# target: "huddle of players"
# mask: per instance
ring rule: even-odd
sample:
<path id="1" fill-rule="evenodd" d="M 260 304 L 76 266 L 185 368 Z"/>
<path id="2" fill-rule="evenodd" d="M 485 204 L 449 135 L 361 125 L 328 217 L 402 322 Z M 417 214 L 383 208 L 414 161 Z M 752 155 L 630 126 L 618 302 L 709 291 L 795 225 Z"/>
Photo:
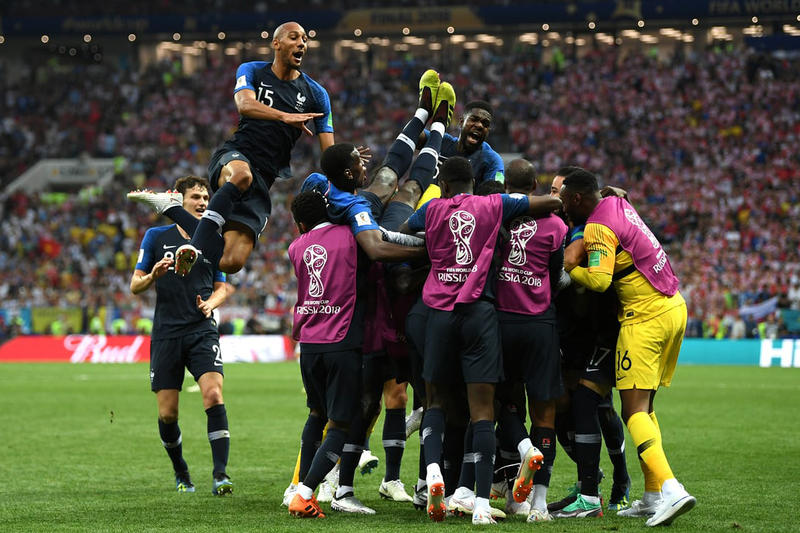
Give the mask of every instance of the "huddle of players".
<path id="1" fill-rule="evenodd" d="M 563 279 L 565 223 L 551 213 L 561 206 L 560 199 L 530 196 L 535 178 L 527 161 L 510 164 L 506 188 L 519 195 L 472 195 L 473 182 L 497 177 L 499 159 L 484 141 L 491 124 L 491 108 L 485 103 L 468 104 L 459 139 L 446 135 L 456 100 L 451 86 L 429 70 L 420 79 L 420 104 L 369 186 L 354 194 L 365 185 L 367 151 L 345 143 L 334 144 L 330 107 L 324 88 L 299 71 L 308 36 L 298 23 L 285 23 L 274 32 L 275 62 L 244 63 L 237 73 L 235 99 L 242 118 L 236 134 L 212 157 L 210 186 L 216 192 L 206 207 L 190 214 L 175 193 L 136 192 L 129 195 L 175 220 L 184 231 L 184 241 L 166 267 L 178 279 L 188 277 L 197 259 L 228 274 L 239 270 L 253 249 L 270 213 L 269 185 L 284 174 L 291 146 L 313 118 L 323 151 L 322 174 L 311 174 L 291 207 L 302 234 L 289 249 L 299 283 L 293 336 L 300 341 L 302 374 L 308 397 L 309 416 L 302 436 L 297 487 L 288 508 L 296 516 L 324 517 L 312 493 L 341 457 L 339 488 L 331 507 L 341 510 L 363 509 L 352 490 L 352 475 L 372 418 L 360 404 L 380 388 L 361 382 L 362 352 L 380 351 L 389 342 L 408 339 L 410 372 L 370 372 L 379 378 L 409 376 L 418 396 L 424 391 L 426 409 L 420 432 L 423 446 L 416 497 L 425 492 L 428 514 L 441 521 L 447 512 L 472 513 L 473 523 L 488 524 L 503 513 L 489 506 L 495 447 L 495 420 L 503 450 L 517 450 L 522 464 L 508 496 L 517 502 L 506 509 L 527 514 L 530 521 L 551 519 L 544 501 L 555 451 L 555 431 L 578 463 L 580 490 L 557 511 L 557 516 L 596 516 L 602 513 L 597 495 L 599 440 L 597 412 L 610 385 L 590 376 L 602 373 L 611 341 L 580 332 L 588 342 L 574 351 L 581 370 L 591 349 L 591 361 L 575 385 L 572 409 L 567 408 L 559 374 L 557 322 L 551 298 Z M 638 437 L 654 435 L 640 444 L 640 457 L 648 456 L 680 512 L 655 510 L 658 521 L 665 523 L 694 506 L 694 500 L 674 479 L 664 456 L 650 398 L 650 421 L 635 393 L 627 411 L 636 415 Z M 574 214 L 593 208 L 597 181 L 586 171 L 573 169 L 566 178 L 577 185 L 570 204 Z M 671 299 L 677 282 L 666 262 L 654 257 L 657 275 L 652 284 Z M 611 504 L 625 507 L 628 477 L 617 460 Z M 588 282 L 600 259 L 590 253 L 588 270 L 574 267 L 572 255 L 568 268 Z M 426 255 L 431 264 L 421 291 L 414 282 Z M 648 514 L 658 505 L 654 499 L 630 506 L 639 516 Z M 525 388 L 534 429 L 524 431 Z M 395 500 L 402 489 L 382 485 L 380 493 Z M 451 156 L 440 168 L 437 186 L 433 185 L 439 153 Z M 178 361 L 191 355 L 192 347 L 175 346 Z M 563 415 L 556 425 L 556 412 L 574 415 L 574 432 Z M 622 428 L 609 416 L 602 432 Z M 668 385 L 675 361 L 659 379 Z M 287 132 L 286 143 L 274 138 L 276 128 Z M 622 456 L 622 439 L 617 431 L 616 455 Z M 217 494 L 233 488 L 225 474 L 225 484 Z M 424 231 L 426 243 L 409 236 Z M 412 166 L 416 147 L 424 144 Z M 397 185 L 410 168 L 408 180 Z M 589 416 L 578 414 L 589 405 Z M 279 152 L 271 158 L 266 148 Z"/>
<path id="2" fill-rule="evenodd" d="M 505 176 L 505 188 L 512 196 L 471 196 L 475 163 L 451 154 L 439 171 L 438 180 L 444 197 L 476 204 L 469 209 L 456 209 L 446 220 L 428 219 L 427 204 L 414 214 L 412 205 L 432 184 L 442 131 L 434 113 L 432 130 L 400 191 L 415 190 L 409 201 L 390 201 L 387 208 L 368 190 L 353 194 L 364 179 L 363 164 L 355 147 L 344 143 L 328 148 L 322 158 L 323 173 L 309 176 L 291 208 L 302 235 L 289 249 L 299 282 L 294 334 L 301 344 L 301 364 L 311 412 L 303 434 L 298 488 L 291 487 L 285 502 L 295 516 L 324 516 L 312 493 L 340 457 L 326 448 L 334 417 L 321 447 L 325 412 L 343 416 L 337 402 L 354 402 L 353 397 L 335 391 L 359 389 L 357 372 L 330 367 L 313 382 L 309 368 L 320 364 L 316 351 L 337 352 L 340 344 L 323 347 L 329 339 L 309 333 L 341 330 L 342 315 L 351 316 L 350 331 L 358 331 L 361 314 L 332 301 L 331 295 L 346 298 L 356 308 L 359 278 L 357 269 L 333 268 L 332 241 L 323 234 L 338 231 L 336 242 L 350 242 L 342 254 L 351 261 L 360 256 L 344 228 L 330 222 L 350 222 L 352 233 L 379 228 L 373 218 L 394 229 L 397 221 L 409 218 L 400 231 L 424 230 L 433 267 L 425 291 L 407 280 L 421 271 L 419 264 L 389 264 L 372 273 L 370 323 L 362 330 L 368 335 L 383 331 L 383 343 L 397 341 L 399 331 L 408 339 L 407 353 L 390 359 L 391 367 L 383 376 L 413 383 L 416 396 L 425 395 L 427 407 L 421 431 L 423 449 L 414 502 L 426 507 L 433 520 L 442 520 L 447 512 L 472 515 L 474 523 L 490 523 L 506 514 L 488 505 L 495 462 L 495 421 L 499 421 L 500 456 L 521 467 L 513 485 L 501 492 L 509 512 L 526 515 L 530 521 L 551 520 L 545 497 L 555 455 L 556 407 L 562 407 L 558 427 L 563 446 L 578 460 L 580 494 L 597 497 L 600 434 L 576 431 L 566 414 L 587 407 L 580 394 L 566 394 L 562 385 L 558 324 L 579 324 L 582 331 L 565 339 L 583 339 L 568 346 L 565 372 L 570 391 L 585 389 L 584 381 L 613 384 L 613 358 L 596 357 L 612 348 L 618 324 L 609 307 L 596 314 L 613 317 L 609 334 L 604 323 L 594 327 L 580 316 L 557 315 L 551 297 L 566 280 L 562 268 L 567 225 L 551 211 L 560 205 L 559 201 L 528 197 L 536 188 L 534 168 L 524 159 L 512 162 Z M 374 514 L 353 495 L 352 479 L 371 415 L 356 408 L 349 440 L 336 435 L 332 443 L 342 440 L 340 486 L 331 504 L 334 510 Z M 379 175 L 390 170 L 395 180 L 405 174 L 415 151 L 406 140 L 420 137 L 430 109 L 428 93 L 439 88 L 435 78 L 428 73 L 422 77 L 420 108 L 393 145 Z M 602 420 L 616 420 L 606 440 L 614 442 L 615 482 L 609 506 L 617 511 L 626 507 L 629 481 L 624 461 L 624 437 L 621 423 L 608 402 Z M 583 509 L 576 493 L 549 509 L 556 517 L 602 516 L 601 507 Z M 430 228 L 440 229 L 439 249 L 452 251 L 461 267 L 435 263 Z M 326 384 L 318 380 L 324 375 L 346 376 L 350 381 L 320 394 Z M 490 107 L 467 105 L 465 124 L 484 112 L 491 121 Z M 582 305 L 564 307 L 586 314 L 600 309 L 587 294 Z M 353 288 L 337 295 L 332 280 L 349 280 Z M 382 345 L 374 339 L 363 339 L 364 353 L 376 352 Z M 479 188 L 493 194 L 500 181 L 484 180 Z M 492 203 L 483 220 L 470 213 Z M 328 459 L 319 472 L 310 473 L 320 456 Z M 575 366 L 584 367 L 581 384 L 572 376 Z M 375 386 L 365 380 L 365 397 L 374 397 Z M 464 289 L 468 274 L 478 274 L 478 282 Z M 528 408 L 534 423 L 529 433 L 524 425 Z M 473 156 L 492 150 L 483 142 Z M 597 424 L 598 405 L 589 412 Z M 412 500 L 403 492 L 391 499 Z M 333 404 L 321 409 L 322 397 Z M 570 288 L 559 297 L 580 292 Z M 566 169 L 560 174 L 568 174 L 582 169 Z M 496 400 L 501 408 L 493 413 Z"/>

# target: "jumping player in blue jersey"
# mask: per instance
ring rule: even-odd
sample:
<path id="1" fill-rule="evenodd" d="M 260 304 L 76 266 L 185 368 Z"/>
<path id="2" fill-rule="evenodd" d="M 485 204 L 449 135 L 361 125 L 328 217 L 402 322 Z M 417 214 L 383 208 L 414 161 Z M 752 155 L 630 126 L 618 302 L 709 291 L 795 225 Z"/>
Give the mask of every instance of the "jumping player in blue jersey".
<path id="1" fill-rule="evenodd" d="M 313 134 L 305 122 L 313 120 L 321 151 L 334 144 L 333 125 L 329 98 L 325 88 L 299 69 L 307 49 L 308 36 L 302 26 L 295 22 L 287 22 L 275 29 L 273 42 L 274 58 L 272 62 L 258 61 L 243 63 L 237 70 L 233 96 L 241 119 L 236 132 L 212 155 L 209 166 L 209 177 L 214 194 L 200 222 L 180 207 L 180 198 L 174 193 L 154 193 L 150 191 L 137 191 L 129 194 L 129 198 L 145 203 L 172 219 L 193 236 L 191 242 L 179 249 L 175 256 L 177 275 L 187 275 L 200 253 L 225 273 L 237 273 L 244 265 L 266 224 L 271 212 L 269 189 L 276 179 L 290 177 L 289 162 L 292 148 L 302 133 Z"/>
<path id="2" fill-rule="evenodd" d="M 225 301 L 228 294 L 225 274 L 219 271 L 207 260 L 203 260 L 185 277 L 177 276 L 174 270 L 176 250 L 189 241 L 189 234 L 179 226 L 173 224 L 148 229 L 141 244 L 138 260 L 130 284 L 131 293 L 140 294 L 155 285 L 156 299 L 151 345 L 150 380 L 157 399 L 159 434 L 175 469 L 176 487 L 179 492 L 195 492 L 187 466 L 182 454 L 182 440 L 178 422 L 179 393 L 184 379 L 184 367 L 191 372 L 201 390 L 214 466 L 213 471 L 212 491 L 216 496 L 232 492 L 233 485 L 226 473 L 230 439 L 226 411 L 222 396 L 223 372 L 218 330 L 211 312 Z M 183 196 L 183 208 L 197 218 L 201 217 L 208 203 L 208 180 L 194 176 L 180 178 L 176 183 L 176 189 Z"/>

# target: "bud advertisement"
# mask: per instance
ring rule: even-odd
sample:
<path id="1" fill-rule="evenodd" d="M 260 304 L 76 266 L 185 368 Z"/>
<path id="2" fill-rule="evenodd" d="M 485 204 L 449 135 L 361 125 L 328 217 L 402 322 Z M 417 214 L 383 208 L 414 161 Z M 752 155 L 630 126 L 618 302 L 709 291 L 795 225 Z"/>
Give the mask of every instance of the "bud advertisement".
<path id="1" fill-rule="evenodd" d="M 150 362 L 150 337 L 144 336 L 66 335 L 68 336 L 18 336 L 0 346 L 0 362 L 61 362 L 84 363 L 127 363 Z M 220 346 L 224 362 L 276 362 L 293 358 L 294 346 L 289 337 L 280 335 L 251 335 L 243 336 L 225 335 L 220 338 Z"/>

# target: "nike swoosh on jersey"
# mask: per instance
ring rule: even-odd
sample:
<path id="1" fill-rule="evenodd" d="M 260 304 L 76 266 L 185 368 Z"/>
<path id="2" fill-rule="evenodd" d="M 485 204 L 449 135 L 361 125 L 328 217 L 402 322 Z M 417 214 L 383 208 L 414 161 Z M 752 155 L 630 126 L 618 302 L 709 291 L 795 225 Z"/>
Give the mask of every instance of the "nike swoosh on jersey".
<path id="1" fill-rule="evenodd" d="M 175 248 L 178 246 L 176 245 L 169 246 L 167 245 L 163 245 L 163 249 L 167 250 L 168 249 Z"/>

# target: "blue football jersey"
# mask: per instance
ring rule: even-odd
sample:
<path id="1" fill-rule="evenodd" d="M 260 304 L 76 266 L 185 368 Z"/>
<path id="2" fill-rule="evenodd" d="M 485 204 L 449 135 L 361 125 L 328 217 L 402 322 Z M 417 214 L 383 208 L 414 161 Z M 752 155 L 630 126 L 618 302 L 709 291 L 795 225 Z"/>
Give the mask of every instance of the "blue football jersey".
<path id="1" fill-rule="evenodd" d="M 502 159 L 498 153 L 492 149 L 488 142 L 483 142 L 480 148 L 467 156 L 458 152 L 458 138 L 446 133 L 445 133 L 442 140 L 438 165 L 440 166 L 450 157 L 457 156 L 467 157 L 472 167 L 476 186 L 484 181 L 492 180 L 504 182 L 504 164 Z"/>
<path id="2" fill-rule="evenodd" d="M 271 68 L 272 62 L 254 61 L 241 64 L 237 70 L 234 93 L 246 89 L 254 91 L 257 100 L 268 106 L 281 111 L 292 113 L 324 113 L 321 117 L 314 119 L 314 128 L 317 134 L 325 132 L 333 132 L 333 122 L 329 97 L 325 89 L 320 84 L 304 73 L 294 80 L 287 81 L 277 78 Z M 258 119 L 240 116 L 238 128 L 234 135 L 222 145 L 224 150 L 238 150 L 248 158 L 252 164 L 266 176 L 287 178 L 291 176 L 289 165 L 291 152 L 302 131 L 283 122 Z"/>
<path id="3" fill-rule="evenodd" d="M 362 231 L 380 228 L 375 220 L 369 202 L 361 196 L 346 192 L 339 189 L 328 180 L 326 176 L 320 173 L 311 173 L 301 185 L 301 192 L 313 190 L 323 195 L 326 200 L 328 216 L 329 220 L 336 224 L 345 224 L 350 225 L 352 233 L 356 235 Z"/>
<path id="4" fill-rule="evenodd" d="M 174 273 L 174 263 L 166 274 L 155 280 L 156 302 L 151 338 L 170 338 L 205 329 L 217 329 L 212 318 L 207 318 L 196 306 L 196 296 L 200 295 L 206 301 L 213 291 L 214 282 L 226 282 L 226 275 L 213 267 L 210 262 L 201 255 L 190 272 L 183 278 Z M 183 238 L 175 224 L 147 229 L 141 244 L 136 269 L 150 273 L 154 264 L 164 257 L 174 258 L 174 254 L 178 247 L 191 241 Z"/>

